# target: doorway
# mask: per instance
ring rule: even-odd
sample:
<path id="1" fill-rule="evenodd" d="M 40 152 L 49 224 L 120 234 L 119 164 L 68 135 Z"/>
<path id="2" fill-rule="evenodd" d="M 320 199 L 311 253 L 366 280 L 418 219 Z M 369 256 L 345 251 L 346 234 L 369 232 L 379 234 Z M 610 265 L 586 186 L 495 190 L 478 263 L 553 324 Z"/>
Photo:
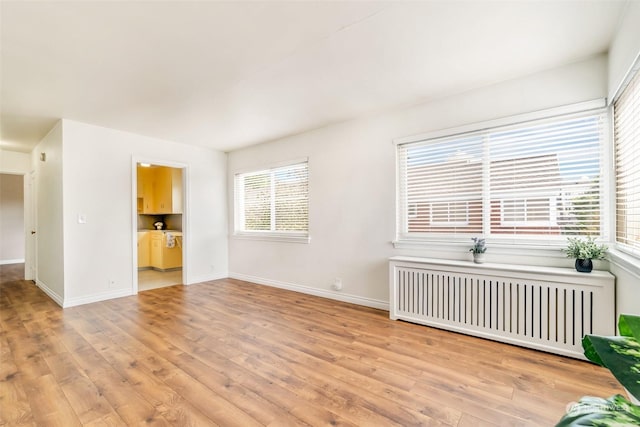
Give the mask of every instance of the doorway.
<path id="1" fill-rule="evenodd" d="M 22 174 L 16 174 L 0 173 L 0 237 L 0 265 L 21 264 L 25 264 L 26 252 L 26 241 L 25 237 L 26 217 L 26 202 L 28 201 L 26 194 L 25 176 Z M 22 277 L 27 277 L 30 275 L 25 270 Z"/>
<path id="2" fill-rule="evenodd" d="M 183 218 L 185 207 L 184 189 L 185 185 L 185 167 L 140 161 L 135 164 L 136 187 L 134 208 L 135 213 L 137 252 L 136 262 L 137 292 L 169 286 L 183 284 L 185 275 L 184 262 L 184 222 Z"/>

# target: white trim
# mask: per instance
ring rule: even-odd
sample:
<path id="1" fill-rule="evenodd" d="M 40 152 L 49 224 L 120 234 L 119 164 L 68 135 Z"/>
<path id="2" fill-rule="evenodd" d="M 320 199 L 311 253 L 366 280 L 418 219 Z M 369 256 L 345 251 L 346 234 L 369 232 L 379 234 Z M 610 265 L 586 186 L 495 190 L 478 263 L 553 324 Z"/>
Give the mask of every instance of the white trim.
<path id="1" fill-rule="evenodd" d="M 490 129 L 503 126 L 515 125 L 532 121 L 563 116 L 573 114 L 586 113 L 604 108 L 607 105 L 605 97 L 599 99 L 568 105 L 512 116 L 465 125 L 457 127 L 438 130 L 420 134 L 398 138 L 393 140 L 393 144 L 399 145 L 444 137 L 453 137 L 468 133 Z"/>
<path id="2" fill-rule="evenodd" d="M 25 259 L 9 259 L 7 260 L 0 260 L 0 265 L 5 265 L 14 264 L 25 263 Z M 25 272 L 26 274 L 26 269 Z"/>
<path id="3" fill-rule="evenodd" d="M 488 241 L 488 250 L 486 254 L 490 256 L 507 255 L 513 256 L 555 258 L 562 259 L 567 258 L 562 249 L 566 247 L 566 241 L 558 242 L 558 244 L 553 246 L 547 246 L 539 243 L 537 244 L 533 242 L 530 246 L 525 242 L 510 244 L 492 241 Z M 414 240 L 410 239 L 393 241 L 392 243 L 395 249 L 433 250 L 436 249 L 440 252 L 449 252 L 467 255 L 472 243 L 470 239 L 456 240 L 450 239 L 446 240 L 443 239 L 426 241 L 424 240 Z"/>
<path id="4" fill-rule="evenodd" d="M 302 163 L 309 162 L 309 157 L 296 158 L 298 159 L 275 162 L 252 167 L 236 169 L 231 173 L 234 177 L 239 174 L 246 174 L 263 172 L 269 170 L 283 167 L 290 166 Z"/>
<path id="5" fill-rule="evenodd" d="M 336 292 L 314 288 L 302 285 L 273 280 L 239 273 L 229 272 L 229 278 L 237 279 L 254 283 L 302 293 L 331 299 L 363 306 L 389 311 L 389 302 L 378 300 L 340 292 Z"/>
<path id="6" fill-rule="evenodd" d="M 36 285 L 39 288 L 60 306 L 64 308 L 64 302 L 63 297 L 59 295 L 45 284 L 45 283 L 37 279 L 35 281 Z"/>
<path id="7" fill-rule="evenodd" d="M 619 83 L 615 90 L 611 94 L 610 92 L 609 105 L 611 106 L 615 103 L 629 84 L 636 72 L 640 72 L 640 52 L 638 52 L 624 76 L 624 77 Z"/>
<path id="8" fill-rule="evenodd" d="M 608 250 L 608 254 L 610 261 L 610 263 L 624 270 L 639 279 L 640 279 L 640 260 L 637 258 L 620 250 L 611 248 Z"/>
<path id="9" fill-rule="evenodd" d="M 263 233 L 258 232 L 254 233 L 246 232 L 236 232 L 229 237 L 240 240 L 252 240 L 261 241 L 282 242 L 308 244 L 310 243 L 310 236 L 306 235 L 290 235 L 267 232 Z"/>
<path id="10" fill-rule="evenodd" d="M 216 280 L 225 279 L 229 277 L 228 272 L 224 271 L 224 272 L 214 274 L 210 274 L 200 275 L 193 278 L 189 278 L 188 280 L 183 283 L 188 286 L 199 284 Z"/>
<path id="11" fill-rule="evenodd" d="M 539 278 L 539 276 L 548 276 L 545 280 L 555 282 L 564 283 L 562 277 L 571 277 L 573 282 L 588 286 L 601 286 L 601 282 L 604 278 L 608 280 L 614 277 L 611 273 L 605 270 L 594 270 L 588 274 L 578 272 L 572 268 L 535 266 L 512 264 L 490 263 L 476 264 L 470 261 L 451 260 L 417 257 L 404 256 L 396 256 L 389 258 L 390 262 L 401 263 L 414 263 L 444 266 L 451 269 L 451 271 L 465 271 L 465 269 L 483 270 L 487 275 L 500 275 L 517 278 Z"/>
<path id="12" fill-rule="evenodd" d="M 113 290 L 103 292 L 82 297 L 78 297 L 64 300 L 63 308 L 67 308 L 86 304 L 130 296 L 134 295 L 129 288 L 123 288 L 125 289 Z"/>

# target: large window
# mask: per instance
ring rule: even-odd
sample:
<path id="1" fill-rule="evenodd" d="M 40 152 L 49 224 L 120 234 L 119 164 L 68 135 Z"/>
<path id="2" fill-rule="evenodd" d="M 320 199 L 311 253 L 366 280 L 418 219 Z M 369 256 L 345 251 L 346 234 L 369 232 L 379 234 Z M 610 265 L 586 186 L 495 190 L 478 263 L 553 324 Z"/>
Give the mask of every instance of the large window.
<path id="1" fill-rule="evenodd" d="M 289 237 L 301 237 L 308 236 L 308 168 L 307 161 L 295 164 L 252 172 L 235 174 L 236 234 Z"/>
<path id="2" fill-rule="evenodd" d="M 566 241 L 566 236 L 577 235 L 601 236 L 601 154 L 603 147 L 605 111 L 588 112 L 494 127 L 447 136 L 407 142 L 398 145 L 399 173 L 398 240 L 415 240 L 456 236 L 464 237 L 482 235 L 506 239 L 516 236 L 531 240 Z"/>
<path id="3" fill-rule="evenodd" d="M 640 72 L 636 72 L 635 76 L 614 104 L 614 136 L 616 175 L 616 240 L 620 245 L 621 249 L 640 255 Z"/>

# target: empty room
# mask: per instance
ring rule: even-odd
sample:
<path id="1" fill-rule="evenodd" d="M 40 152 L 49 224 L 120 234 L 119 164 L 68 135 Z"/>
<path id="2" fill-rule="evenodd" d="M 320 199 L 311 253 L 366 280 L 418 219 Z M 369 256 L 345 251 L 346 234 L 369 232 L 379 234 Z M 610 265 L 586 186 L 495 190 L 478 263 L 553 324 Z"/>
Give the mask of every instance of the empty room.
<path id="1" fill-rule="evenodd" d="M 33 1 L 0 0 L 0 426 L 172 425 L 177 426 L 640 426 L 640 32 L 640 0 L 210 1 Z"/>

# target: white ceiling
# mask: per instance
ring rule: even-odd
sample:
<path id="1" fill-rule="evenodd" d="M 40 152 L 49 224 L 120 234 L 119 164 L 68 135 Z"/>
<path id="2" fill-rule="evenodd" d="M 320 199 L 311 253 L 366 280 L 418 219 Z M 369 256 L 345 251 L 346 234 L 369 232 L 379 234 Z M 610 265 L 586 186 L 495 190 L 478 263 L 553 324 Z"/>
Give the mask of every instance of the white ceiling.
<path id="1" fill-rule="evenodd" d="M 35 2 L 1 0 L 1 148 L 29 152 L 60 117 L 178 142 L 208 146 L 225 151 L 282 137 L 368 113 L 418 103 L 571 63 L 607 51 L 625 7 L 625 1 L 465 1 L 381 2 L 353 1 L 253 2 L 117 1 Z"/>

